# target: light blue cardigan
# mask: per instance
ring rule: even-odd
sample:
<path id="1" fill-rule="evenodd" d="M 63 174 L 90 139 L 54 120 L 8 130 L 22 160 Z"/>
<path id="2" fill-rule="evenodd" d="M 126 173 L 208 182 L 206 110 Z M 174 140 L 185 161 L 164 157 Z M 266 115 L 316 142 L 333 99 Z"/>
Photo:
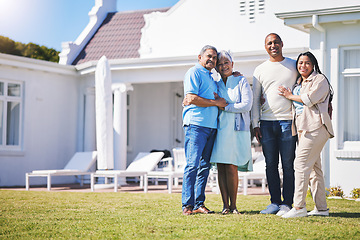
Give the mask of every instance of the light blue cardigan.
<path id="1" fill-rule="evenodd" d="M 238 80 L 238 83 L 236 87 L 237 89 L 236 103 L 230 103 L 225 107 L 225 111 L 230 112 L 236 113 L 235 115 L 235 119 L 234 130 L 237 131 L 250 131 L 250 111 L 252 106 L 253 100 L 253 95 L 252 90 L 250 86 L 245 77 L 241 76 L 237 77 L 230 76 L 229 78 L 234 78 Z"/>

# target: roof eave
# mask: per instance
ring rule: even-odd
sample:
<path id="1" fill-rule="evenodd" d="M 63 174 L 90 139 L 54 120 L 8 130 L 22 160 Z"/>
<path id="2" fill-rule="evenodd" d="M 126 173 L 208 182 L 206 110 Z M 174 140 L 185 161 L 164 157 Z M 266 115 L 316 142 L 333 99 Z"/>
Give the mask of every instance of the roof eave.
<path id="1" fill-rule="evenodd" d="M 55 73 L 63 75 L 67 75 L 76 76 L 78 75 L 74 66 L 66 65 L 61 65 L 57 63 L 47 61 L 43 60 L 29 58 L 21 56 L 17 56 L 1 53 L 0 54 L 0 65 L 8 66 L 9 67 L 26 69 L 38 71 Z"/>
<path id="2" fill-rule="evenodd" d="M 360 20 L 360 6 L 359 5 L 355 6 L 350 6 L 334 8 L 310 10 L 302 11 L 275 13 L 275 16 L 283 20 L 285 25 L 292 27 L 301 31 L 309 33 L 310 31 L 309 29 L 312 25 L 312 16 L 315 15 L 319 16 L 319 24 L 339 22 L 345 23 L 352 23 L 356 22 Z"/>
<path id="3" fill-rule="evenodd" d="M 197 56 L 193 55 L 187 56 L 168 57 L 158 58 L 144 58 L 122 59 L 113 59 L 109 60 L 110 67 L 112 71 L 134 70 L 141 69 L 153 69 L 175 67 L 190 67 L 194 65 L 197 61 Z M 233 53 L 234 61 L 235 63 L 246 62 L 262 62 L 268 59 L 268 56 L 266 52 L 262 50 L 258 51 L 240 52 Z M 95 72 L 96 66 L 98 61 L 90 61 L 75 66 L 76 69 L 81 75 L 92 74 Z M 289 57 L 294 57 L 296 58 L 299 52 L 303 52 L 307 50 L 307 48 L 292 48 L 288 49 L 283 49 L 283 52 Z"/>

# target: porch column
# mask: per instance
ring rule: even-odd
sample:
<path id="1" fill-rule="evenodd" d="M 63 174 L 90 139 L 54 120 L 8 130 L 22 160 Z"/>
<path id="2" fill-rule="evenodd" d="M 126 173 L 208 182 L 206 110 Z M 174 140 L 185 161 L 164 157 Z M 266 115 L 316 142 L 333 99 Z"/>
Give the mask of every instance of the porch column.
<path id="1" fill-rule="evenodd" d="M 85 96 L 85 107 L 84 122 L 83 145 L 84 151 L 95 151 L 96 149 L 96 136 L 95 109 L 95 89 L 94 87 L 90 87 L 86 89 Z"/>
<path id="2" fill-rule="evenodd" d="M 127 91 L 132 91 L 133 87 L 129 84 L 121 83 L 119 84 L 113 84 L 112 88 L 114 93 L 114 117 L 113 121 L 114 133 L 114 169 L 119 170 L 125 170 L 127 165 Z"/>

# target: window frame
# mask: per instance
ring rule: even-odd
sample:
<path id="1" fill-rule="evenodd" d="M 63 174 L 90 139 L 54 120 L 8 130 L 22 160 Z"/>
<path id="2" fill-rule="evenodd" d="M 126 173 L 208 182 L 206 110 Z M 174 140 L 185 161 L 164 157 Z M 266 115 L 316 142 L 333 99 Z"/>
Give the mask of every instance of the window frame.
<path id="1" fill-rule="evenodd" d="M 0 143 L 0 151 L 1 155 L 5 154 L 9 151 L 10 152 L 19 152 L 23 150 L 23 123 L 24 89 L 24 82 L 22 81 L 12 80 L 0 78 L 0 82 L 2 82 L 4 87 L 3 90 L 3 95 L 0 95 L 0 99 L 3 103 L 3 114 L 2 118 L 3 125 L 3 129 L 0 133 L 2 136 L 2 143 Z M 19 104 L 19 124 L 18 129 L 19 127 L 18 145 L 7 145 L 7 135 L 8 125 L 7 121 L 8 117 L 8 102 L 14 102 Z M 20 96 L 8 96 L 8 84 L 18 84 L 20 87 Z"/>
<path id="2" fill-rule="evenodd" d="M 346 51 L 360 50 L 360 45 L 355 45 L 351 46 L 344 46 L 339 48 L 339 55 L 340 53 L 339 60 L 339 86 L 338 90 L 339 94 L 338 101 L 338 109 L 337 114 L 338 124 L 337 122 L 338 130 L 338 150 L 334 152 L 337 158 L 345 159 L 349 159 L 360 158 L 360 151 L 357 150 L 360 149 L 360 141 L 347 141 L 344 139 L 345 123 L 344 119 L 345 109 L 344 107 L 345 101 L 344 97 L 340 97 L 345 95 L 345 79 L 349 77 L 360 77 L 360 68 L 346 68 L 345 63 Z"/>

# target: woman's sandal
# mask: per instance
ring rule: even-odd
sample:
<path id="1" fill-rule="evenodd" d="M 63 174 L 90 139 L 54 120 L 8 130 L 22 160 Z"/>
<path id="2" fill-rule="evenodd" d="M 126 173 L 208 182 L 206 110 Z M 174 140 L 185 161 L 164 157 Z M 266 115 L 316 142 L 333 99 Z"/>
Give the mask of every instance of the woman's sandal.
<path id="1" fill-rule="evenodd" d="M 235 214 L 242 214 L 236 209 L 234 209 L 229 211 L 232 213 Z"/>
<path id="2" fill-rule="evenodd" d="M 225 207 L 222 211 L 222 214 L 225 215 L 230 213 L 230 209 L 226 208 Z"/>

